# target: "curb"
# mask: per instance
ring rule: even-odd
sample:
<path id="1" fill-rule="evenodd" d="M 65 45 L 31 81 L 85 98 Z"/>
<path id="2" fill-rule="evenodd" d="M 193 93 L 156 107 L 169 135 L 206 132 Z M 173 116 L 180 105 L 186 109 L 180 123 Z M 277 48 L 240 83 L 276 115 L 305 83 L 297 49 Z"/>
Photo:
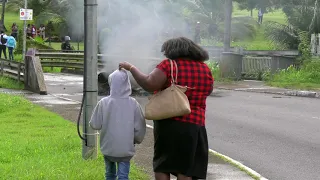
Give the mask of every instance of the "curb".
<path id="1" fill-rule="evenodd" d="M 243 170 L 248 174 L 251 176 L 256 178 L 260 180 L 269 180 L 267 179 L 260 174 L 255 171 L 252 169 L 244 165 L 238 161 L 235 160 L 229 157 L 215 151 L 211 149 L 209 149 L 209 152 L 221 158 L 231 164 L 242 170 Z"/>
<path id="2" fill-rule="evenodd" d="M 236 89 L 220 87 L 218 87 L 215 89 L 222 90 L 240 91 L 243 92 L 252 92 L 257 93 L 272 94 L 288 96 L 304 97 L 313 98 L 320 98 L 320 92 L 306 91 L 292 90 L 288 90 L 284 92 L 274 91 L 275 92 L 269 91 L 268 90 L 268 89 L 263 90 L 260 88 L 242 88 Z M 261 91 L 256 91 L 256 90 L 260 90 Z"/>

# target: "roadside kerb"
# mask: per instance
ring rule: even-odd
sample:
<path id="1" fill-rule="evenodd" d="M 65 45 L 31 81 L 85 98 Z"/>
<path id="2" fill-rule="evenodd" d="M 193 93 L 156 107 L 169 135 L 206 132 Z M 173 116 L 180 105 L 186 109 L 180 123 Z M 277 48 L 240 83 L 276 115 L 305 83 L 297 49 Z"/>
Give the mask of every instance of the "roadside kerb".
<path id="1" fill-rule="evenodd" d="M 305 97 L 312 98 L 320 98 L 320 92 L 309 91 L 291 90 L 274 89 L 260 88 L 235 88 L 237 89 L 231 88 L 222 87 L 218 87 L 214 89 L 223 90 L 230 90 L 234 91 L 251 92 L 257 93 L 272 94 L 288 96 Z"/>

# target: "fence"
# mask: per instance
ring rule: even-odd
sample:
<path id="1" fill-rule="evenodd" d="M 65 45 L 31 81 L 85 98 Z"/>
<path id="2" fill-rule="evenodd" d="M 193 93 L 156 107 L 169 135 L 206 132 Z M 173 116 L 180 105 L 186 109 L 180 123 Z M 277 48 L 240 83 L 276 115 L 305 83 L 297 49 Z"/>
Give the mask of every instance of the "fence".
<path id="1" fill-rule="evenodd" d="M 24 63 L 17 62 L 15 61 L 11 61 L 3 59 L 0 59 L 0 72 L 1 76 L 3 76 L 11 78 L 16 80 L 20 82 L 24 82 L 24 75 L 25 67 Z"/>
<path id="2" fill-rule="evenodd" d="M 270 71 L 273 73 L 274 73 L 279 70 L 288 68 L 290 65 L 294 65 L 295 61 L 295 57 L 283 56 L 278 56 L 274 55 L 276 56 L 266 57 L 249 57 L 247 56 L 243 57 L 242 68 L 242 73 L 244 74 L 248 74 L 260 72 Z"/>
<path id="3" fill-rule="evenodd" d="M 242 73 L 247 74 L 266 71 L 267 70 L 274 72 L 280 69 L 284 69 L 288 67 L 294 63 L 295 56 L 280 56 L 274 55 L 269 57 L 249 56 L 244 56 L 242 64 Z M 39 52 L 35 54 L 41 59 L 42 67 L 52 67 L 50 68 L 57 67 L 66 68 L 66 69 L 70 68 L 82 70 L 84 68 L 83 63 L 84 55 L 81 53 L 68 53 L 46 52 Z M 108 55 L 98 54 L 98 68 L 102 69 L 105 63 L 109 61 L 117 61 L 127 59 L 129 58 L 132 59 L 144 60 L 158 62 L 162 59 L 158 58 L 152 57 L 129 57 L 113 55 Z"/>
<path id="4" fill-rule="evenodd" d="M 55 67 L 59 67 L 67 69 L 71 68 L 72 69 L 77 69 L 81 70 L 84 69 L 84 55 L 80 53 L 72 53 L 42 52 L 38 52 L 34 55 L 39 57 L 41 61 L 42 67 L 49 67 L 53 69 Z M 111 61 L 122 61 L 129 58 L 133 60 L 135 59 L 140 60 L 145 60 L 150 62 L 153 63 L 152 61 L 156 61 L 157 62 L 161 60 L 161 59 L 153 57 L 129 57 L 114 55 L 108 55 L 98 54 L 98 68 L 102 69 L 106 63 L 106 62 Z"/>
<path id="5" fill-rule="evenodd" d="M 266 71 L 271 69 L 272 61 L 272 57 L 243 57 L 242 69 L 242 73 L 245 74 L 251 73 L 260 72 Z"/>

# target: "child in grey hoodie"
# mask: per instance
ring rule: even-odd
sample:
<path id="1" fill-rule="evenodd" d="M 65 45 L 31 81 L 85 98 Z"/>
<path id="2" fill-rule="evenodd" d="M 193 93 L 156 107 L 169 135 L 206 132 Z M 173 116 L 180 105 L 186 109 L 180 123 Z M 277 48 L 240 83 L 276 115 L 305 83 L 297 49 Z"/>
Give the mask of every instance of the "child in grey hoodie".
<path id="1" fill-rule="evenodd" d="M 130 169 L 130 159 L 134 156 L 135 152 L 134 144 L 139 144 L 143 141 L 146 131 L 146 124 L 141 107 L 137 101 L 130 96 L 132 92 L 129 77 L 125 70 L 116 70 L 109 76 L 110 96 L 104 98 L 100 100 L 95 108 L 90 121 L 90 126 L 96 130 L 100 130 L 100 145 L 101 151 L 104 157 L 106 168 L 106 180 L 114 180 L 118 177 L 119 180 L 128 180 L 128 177 Z M 115 168 L 117 163 L 118 169 Z"/>

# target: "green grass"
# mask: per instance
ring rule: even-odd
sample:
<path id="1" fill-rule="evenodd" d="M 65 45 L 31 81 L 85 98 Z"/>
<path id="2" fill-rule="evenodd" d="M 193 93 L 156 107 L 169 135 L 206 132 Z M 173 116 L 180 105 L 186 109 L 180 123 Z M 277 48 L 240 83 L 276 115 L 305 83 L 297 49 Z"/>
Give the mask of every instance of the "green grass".
<path id="1" fill-rule="evenodd" d="M 276 11 L 269 12 L 264 14 L 263 24 L 259 27 L 256 36 L 253 40 L 250 40 L 238 42 L 231 42 L 232 46 L 238 47 L 236 46 L 242 47 L 248 50 L 273 50 L 281 48 L 282 47 L 278 47 L 265 37 L 264 33 L 265 29 L 264 23 L 268 21 L 272 21 L 284 24 L 286 24 L 286 17 L 284 13 L 280 10 L 274 10 Z M 233 15 L 234 17 L 241 16 L 251 16 L 250 11 L 244 10 L 239 10 L 237 6 L 237 4 L 235 4 L 235 9 L 234 7 Z M 258 10 L 254 10 L 253 13 L 253 18 L 258 21 Z"/>
<path id="2" fill-rule="evenodd" d="M 104 179 L 105 168 L 102 156 L 100 153 L 98 159 L 86 161 L 82 159 L 81 150 L 81 141 L 77 135 L 75 124 L 66 120 L 59 116 L 43 108 L 33 104 L 22 97 L 5 94 L 0 94 L 0 120 L 1 124 L 0 129 L 0 137 L 1 141 L 0 146 L 0 179 L 32 180 L 36 179 L 61 180 Z M 140 180 L 149 180 L 150 178 L 141 171 L 133 164 L 131 169 L 130 178 Z"/>
<path id="3" fill-rule="evenodd" d="M 24 84 L 21 82 L 19 82 L 13 79 L 7 77 L 1 76 L 0 77 L 0 88 L 15 89 L 20 90 L 24 89 Z"/>
<path id="4" fill-rule="evenodd" d="M 54 68 L 48 67 L 43 67 L 43 72 L 48 73 L 48 72 L 53 73 L 60 73 L 62 68 L 60 67 L 52 67 Z"/>
<path id="5" fill-rule="evenodd" d="M 10 12 L 6 11 L 5 14 L 5 25 L 9 33 L 11 33 L 11 27 L 14 22 L 18 25 L 19 28 L 23 28 L 23 21 L 20 20 L 19 12 L 15 13 L 14 12 Z M 27 24 L 32 23 L 32 22 L 27 21 Z M 0 9 L 2 9 L 1 7 Z"/>
<path id="6" fill-rule="evenodd" d="M 308 90 L 315 90 L 320 91 L 320 84 L 311 83 L 307 83 L 291 82 L 282 81 L 278 82 L 272 82 L 273 81 L 265 83 L 270 86 L 285 88 L 290 89 Z"/>
<path id="7" fill-rule="evenodd" d="M 271 76 L 269 80 L 267 82 L 268 85 L 279 87 L 292 89 L 313 90 L 320 90 L 320 60 L 312 60 L 314 61 L 306 62 L 301 69 L 297 69 L 292 66 L 286 69 L 282 70 L 275 74 Z"/>

